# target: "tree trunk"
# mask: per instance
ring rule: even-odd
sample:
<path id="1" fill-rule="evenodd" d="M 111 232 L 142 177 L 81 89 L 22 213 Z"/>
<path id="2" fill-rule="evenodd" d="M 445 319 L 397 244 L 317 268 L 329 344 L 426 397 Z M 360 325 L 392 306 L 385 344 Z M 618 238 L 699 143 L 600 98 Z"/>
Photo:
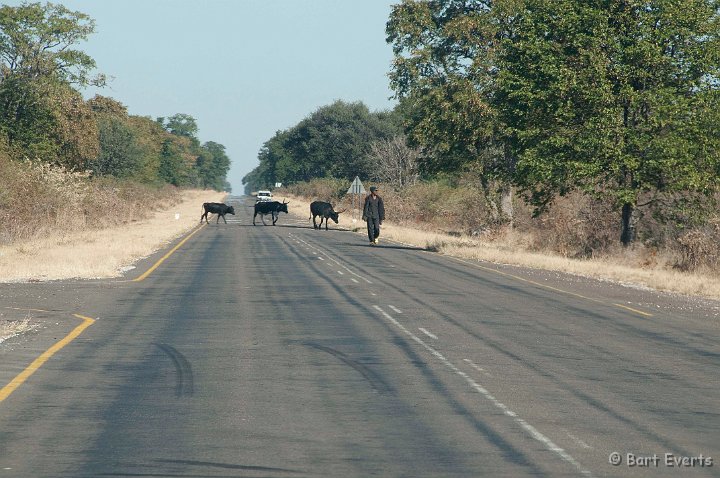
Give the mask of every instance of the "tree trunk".
<path id="1" fill-rule="evenodd" d="M 511 185 L 507 185 L 502 187 L 501 192 L 501 210 L 504 216 L 509 220 L 509 223 L 512 227 L 514 220 L 513 193 Z"/>
<path id="2" fill-rule="evenodd" d="M 634 205 L 630 203 L 625 203 L 622 207 L 622 215 L 621 236 L 620 238 L 623 245 L 627 247 L 629 245 L 634 241 L 635 237 L 635 230 L 633 222 L 633 214 L 635 211 Z"/>

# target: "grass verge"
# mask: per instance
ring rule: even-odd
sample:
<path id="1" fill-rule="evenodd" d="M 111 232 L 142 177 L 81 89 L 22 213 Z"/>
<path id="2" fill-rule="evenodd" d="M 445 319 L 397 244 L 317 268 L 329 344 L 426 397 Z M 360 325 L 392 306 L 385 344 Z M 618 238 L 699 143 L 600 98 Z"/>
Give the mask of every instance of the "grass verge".
<path id="1" fill-rule="evenodd" d="M 0 282 L 43 281 L 76 278 L 108 278 L 121 276 L 125 271 L 133 268 L 134 263 L 160 249 L 198 224 L 203 202 L 220 202 L 226 194 L 214 191 L 185 190 L 180 192 L 178 200 L 171 205 L 163 204 L 161 209 L 150 212 L 146 219 L 130 220 L 125 223 L 100 229 L 80 229 L 62 232 L 49 232 L 39 237 L 0 246 Z"/>
<path id="2" fill-rule="evenodd" d="M 720 279 L 709 273 L 679 271 L 663 269 L 661 264 L 651 264 L 646 267 L 634 267 L 626 265 L 638 262 L 631 249 L 619 256 L 605 258 L 575 259 L 558 255 L 528 251 L 524 248 L 530 241 L 522 234 L 509 229 L 491 238 L 481 238 L 462 235 L 452 235 L 433 230 L 427 225 L 400 225 L 385 221 L 382 230 L 382 237 L 408 245 L 459 258 L 514 265 L 561 272 L 611 281 L 626 285 L 715 299 L 720 299 Z M 365 235 L 365 225 L 361 221 L 359 211 L 355 211 L 356 224 L 351 222 L 352 211 L 348 210 L 341 218 L 340 226 Z M 296 196 L 288 196 L 291 202 L 290 212 L 308 217 L 310 200 Z"/>

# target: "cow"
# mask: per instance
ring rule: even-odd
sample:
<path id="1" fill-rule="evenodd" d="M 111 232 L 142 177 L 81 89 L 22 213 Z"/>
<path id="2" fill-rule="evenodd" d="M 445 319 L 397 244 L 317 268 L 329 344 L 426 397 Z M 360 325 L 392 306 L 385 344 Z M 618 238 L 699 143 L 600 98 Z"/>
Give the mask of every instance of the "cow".
<path id="1" fill-rule="evenodd" d="M 328 225 L 329 219 L 332 219 L 337 225 L 339 221 L 339 214 L 345 211 L 345 209 L 337 212 L 333 210 L 333 206 L 329 203 L 320 201 L 315 201 L 310 204 L 311 218 L 313 221 L 313 225 L 314 229 L 320 230 L 324 219 L 325 222 L 326 230 L 328 230 Z M 316 217 L 318 216 L 322 217 L 319 225 L 316 224 Z"/>
<path id="2" fill-rule="evenodd" d="M 255 225 L 255 219 L 258 214 L 261 214 L 261 219 L 264 225 L 266 225 L 264 218 L 264 214 L 271 214 L 273 220 L 272 224 L 274 227 L 279 215 L 279 212 L 283 212 L 288 213 L 288 208 L 287 206 L 288 202 L 283 201 L 283 203 L 276 201 L 270 201 L 266 202 L 259 202 L 255 203 L 254 208 L 253 225 Z"/>
<path id="3" fill-rule="evenodd" d="M 225 214 L 230 214 L 235 215 L 234 206 L 229 206 L 223 203 L 204 203 L 202 207 L 204 211 L 200 219 L 201 224 L 204 218 L 207 224 L 209 224 L 207 217 L 210 213 L 218 215 L 217 219 L 216 224 L 219 223 L 219 219 L 222 217 L 226 225 Z"/>

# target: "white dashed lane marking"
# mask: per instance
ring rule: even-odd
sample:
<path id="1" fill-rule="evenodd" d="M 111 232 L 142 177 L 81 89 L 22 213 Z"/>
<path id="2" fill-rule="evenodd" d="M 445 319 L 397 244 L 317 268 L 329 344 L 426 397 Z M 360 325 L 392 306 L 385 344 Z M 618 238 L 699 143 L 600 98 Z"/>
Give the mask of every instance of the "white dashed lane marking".
<path id="1" fill-rule="evenodd" d="M 426 335 L 431 338 L 435 340 L 438 340 L 438 337 L 430 332 L 424 328 L 420 327 L 419 330 Z"/>
<path id="2" fill-rule="evenodd" d="M 392 305 L 388 305 L 388 307 L 398 314 L 402 314 L 402 311 L 394 306 Z"/>
<path id="3" fill-rule="evenodd" d="M 375 305 L 374 308 L 380 312 L 385 319 L 394 325 L 414 341 L 425 349 L 455 374 L 461 377 L 469 384 L 472 389 L 476 391 L 484 397 L 521 427 L 529 436 L 539 442 L 566 462 L 574 467 L 584 476 L 592 476 L 591 472 L 585 468 L 576 459 L 529 423 L 520 417 L 513 411 L 495 397 L 485 388 L 466 373 L 461 370 L 442 354 L 433 347 L 414 334 L 379 306 Z"/>

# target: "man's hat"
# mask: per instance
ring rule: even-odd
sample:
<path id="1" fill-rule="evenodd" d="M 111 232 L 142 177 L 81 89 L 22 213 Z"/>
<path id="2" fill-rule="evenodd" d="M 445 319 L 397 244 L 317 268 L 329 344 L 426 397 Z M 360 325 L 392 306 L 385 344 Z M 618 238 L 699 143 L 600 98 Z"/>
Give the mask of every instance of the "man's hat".
<path id="1" fill-rule="evenodd" d="M 372 186 L 369 188 L 371 192 L 373 192 L 377 190 L 378 188 L 376 186 Z"/>

